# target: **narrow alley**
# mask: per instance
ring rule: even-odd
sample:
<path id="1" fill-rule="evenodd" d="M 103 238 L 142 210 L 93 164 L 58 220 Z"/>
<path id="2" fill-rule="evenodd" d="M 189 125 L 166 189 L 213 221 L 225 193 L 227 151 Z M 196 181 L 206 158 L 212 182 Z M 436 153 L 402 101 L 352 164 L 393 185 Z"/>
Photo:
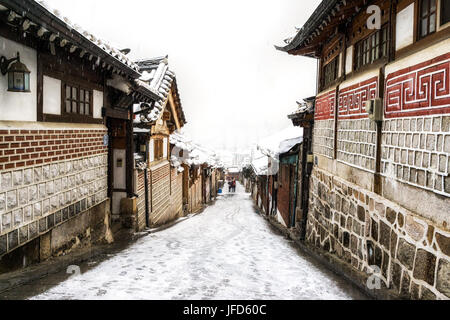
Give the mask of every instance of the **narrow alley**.
<path id="1" fill-rule="evenodd" d="M 209 300 L 224 299 L 335 299 L 342 300 L 367 298 L 356 289 L 329 271 L 324 269 L 297 251 L 289 241 L 274 232 L 266 220 L 256 213 L 249 194 L 244 193 L 242 185 L 238 184 L 236 194 L 226 193 L 219 197 L 215 204 L 208 207 L 200 214 L 181 222 L 170 228 L 144 236 L 129 248 L 100 262 L 93 260 L 80 267 L 83 272 L 79 275 L 70 275 L 58 274 L 49 276 L 38 283 L 29 285 L 4 294 L 2 299 L 26 298 L 31 299 L 188 299 L 205 299 Z"/>

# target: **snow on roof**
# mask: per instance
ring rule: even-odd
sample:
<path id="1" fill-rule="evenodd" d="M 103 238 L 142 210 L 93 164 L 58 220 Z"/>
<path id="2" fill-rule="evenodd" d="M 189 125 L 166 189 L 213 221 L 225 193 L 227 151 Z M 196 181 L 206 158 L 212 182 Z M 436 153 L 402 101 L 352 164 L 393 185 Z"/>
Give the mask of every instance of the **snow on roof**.
<path id="1" fill-rule="evenodd" d="M 206 164 L 214 168 L 220 168 L 224 166 L 218 155 L 213 151 L 199 144 L 194 142 L 183 133 L 179 132 L 174 132 L 170 137 L 170 143 L 180 149 L 184 151 L 182 157 L 175 155 L 175 159 L 173 159 L 172 163 L 177 165 L 177 161 L 189 165 L 199 165 Z"/>
<path id="2" fill-rule="evenodd" d="M 268 160 L 267 156 L 263 156 L 256 159 L 254 159 L 251 161 L 251 165 L 256 175 L 266 175 L 268 171 Z"/>
<path id="3" fill-rule="evenodd" d="M 62 16 L 59 10 L 51 8 L 45 1 L 39 0 L 33 0 L 38 4 L 45 9 L 57 19 L 66 24 L 68 28 L 77 32 L 83 37 L 88 40 L 108 54 L 110 55 L 123 64 L 132 69 L 139 72 L 139 66 L 113 45 L 107 41 L 99 38 L 94 35 L 76 24 L 71 22 L 67 17 Z"/>
<path id="4" fill-rule="evenodd" d="M 136 61 L 139 66 L 139 69 L 142 74 L 141 78 L 134 80 L 136 84 L 145 88 L 153 93 L 159 98 L 155 103 L 156 109 L 153 110 L 153 113 L 146 116 L 142 116 L 137 119 L 137 122 L 153 122 L 157 120 L 163 110 L 163 108 L 166 104 L 170 91 L 175 80 L 175 73 L 169 70 L 168 63 L 168 56 L 163 57 Z"/>
<path id="5" fill-rule="evenodd" d="M 271 136 L 264 139 L 258 144 L 258 148 L 264 155 L 269 156 L 273 158 L 278 158 L 280 154 L 287 152 L 291 149 L 297 144 L 302 143 L 303 139 L 303 128 L 297 127 L 289 127 Z"/>

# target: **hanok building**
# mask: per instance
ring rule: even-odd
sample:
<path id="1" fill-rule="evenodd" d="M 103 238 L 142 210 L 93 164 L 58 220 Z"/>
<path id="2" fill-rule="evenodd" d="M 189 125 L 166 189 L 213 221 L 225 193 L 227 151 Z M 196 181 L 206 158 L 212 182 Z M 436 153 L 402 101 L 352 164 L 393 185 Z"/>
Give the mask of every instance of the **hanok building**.
<path id="1" fill-rule="evenodd" d="M 134 106 L 135 119 L 134 124 L 136 157 L 137 164 L 144 164 L 136 167 L 135 182 L 136 193 L 138 196 L 136 205 L 123 206 L 123 208 L 134 208 L 131 212 L 132 216 L 136 216 L 134 212 L 137 208 L 136 229 L 141 230 L 146 227 L 157 226 L 167 223 L 183 215 L 183 194 L 186 194 L 186 181 L 183 183 L 183 173 L 171 165 L 171 149 L 169 139 L 171 134 L 183 127 L 186 122 L 179 95 L 175 74 L 169 70 L 167 57 L 144 60 L 137 62 L 143 74 L 139 81 L 140 85 L 146 87 L 159 97 L 150 103 L 141 103 Z"/>
<path id="2" fill-rule="evenodd" d="M 409 297 L 426 299 L 449 298 L 450 246 L 450 76 L 450 1 L 440 0 L 362 1 L 328 0 L 322 2 L 303 27 L 279 49 L 290 54 L 316 58 L 319 62 L 318 79 L 319 91 L 315 102 L 313 140 L 314 166 L 310 183 L 310 199 L 306 238 L 310 244 L 333 254 L 341 263 L 345 263 L 360 271 L 381 269 L 381 277 L 385 286 Z"/>
<path id="3" fill-rule="evenodd" d="M 65 253 L 73 247 L 105 240 L 112 241 L 110 226 L 111 199 L 114 190 L 111 183 L 123 179 L 123 187 L 128 197 L 132 195 L 132 181 L 122 173 L 111 172 L 113 162 L 122 167 L 132 157 L 131 150 L 127 146 L 128 133 L 131 129 L 131 105 L 137 101 L 151 101 L 152 93 L 134 82 L 140 77 L 139 67 L 126 56 L 127 50 L 119 50 L 62 17 L 58 13 L 33 0 L 1 0 L 0 5 L 0 53 L 1 59 L 0 94 L 0 250 L 1 264 L 9 269 L 18 265 L 46 259 L 50 256 Z M 125 150 L 123 157 L 113 158 L 113 149 L 119 146 Z"/>

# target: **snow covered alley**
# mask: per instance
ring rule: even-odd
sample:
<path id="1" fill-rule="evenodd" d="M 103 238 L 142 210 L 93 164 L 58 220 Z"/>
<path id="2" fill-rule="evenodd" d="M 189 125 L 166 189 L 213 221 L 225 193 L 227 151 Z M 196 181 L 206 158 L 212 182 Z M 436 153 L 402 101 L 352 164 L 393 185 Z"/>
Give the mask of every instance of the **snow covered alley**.
<path id="1" fill-rule="evenodd" d="M 249 195 L 244 193 L 242 185 L 238 185 L 236 194 L 226 193 L 218 198 L 217 202 L 202 213 L 166 229 L 143 237 L 127 249 L 99 263 L 92 261 L 88 264 L 94 265 L 84 273 L 60 280 L 55 276 L 50 276 L 44 281 L 55 284 L 47 291 L 32 297 L 34 299 L 228 299 L 365 299 L 365 296 L 341 279 L 300 255 L 294 247 L 283 237 L 274 233 L 269 224 L 256 213 Z"/>

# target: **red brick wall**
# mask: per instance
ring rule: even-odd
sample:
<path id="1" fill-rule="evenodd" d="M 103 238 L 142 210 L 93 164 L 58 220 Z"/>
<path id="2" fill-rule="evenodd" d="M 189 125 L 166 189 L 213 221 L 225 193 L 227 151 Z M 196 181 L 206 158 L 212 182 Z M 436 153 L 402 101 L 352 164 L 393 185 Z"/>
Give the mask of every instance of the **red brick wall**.
<path id="1" fill-rule="evenodd" d="M 87 130 L 76 130 L 72 129 L 66 130 L 62 129 L 54 130 L 0 130 L 0 170 L 5 170 L 25 167 L 71 159 L 96 155 L 107 152 L 107 147 L 103 146 L 103 136 L 108 132 L 105 130 Z"/>

